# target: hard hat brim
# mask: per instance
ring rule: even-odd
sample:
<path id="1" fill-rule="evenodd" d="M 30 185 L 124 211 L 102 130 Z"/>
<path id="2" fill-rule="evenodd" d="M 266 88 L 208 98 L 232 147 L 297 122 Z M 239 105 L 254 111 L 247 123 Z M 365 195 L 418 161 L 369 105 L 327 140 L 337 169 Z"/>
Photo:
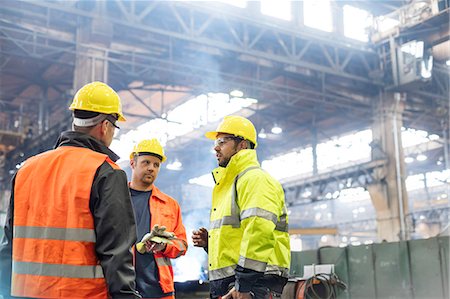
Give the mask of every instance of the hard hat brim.
<path id="1" fill-rule="evenodd" d="M 121 114 L 119 114 L 118 121 L 123 122 L 127 121 L 126 120 L 126 118 Z"/>
<path id="2" fill-rule="evenodd" d="M 210 132 L 205 133 L 205 137 L 209 138 L 207 139 L 215 140 L 217 136 L 217 134 L 220 132 L 212 131 Z"/>
<path id="3" fill-rule="evenodd" d="M 154 156 L 160 159 L 161 159 L 161 163 L 164 163 L 166 161 L 167 157 L 165 155 L 161 155 L 156 153 L 145 152 L 144 156 L 145 155 L 149 155 Z M 134 155 L 138 155 L 141 156 L 141 152 L 132 152 L 130 155 L 130 159 L 131 161 L 134 157 Z"/>

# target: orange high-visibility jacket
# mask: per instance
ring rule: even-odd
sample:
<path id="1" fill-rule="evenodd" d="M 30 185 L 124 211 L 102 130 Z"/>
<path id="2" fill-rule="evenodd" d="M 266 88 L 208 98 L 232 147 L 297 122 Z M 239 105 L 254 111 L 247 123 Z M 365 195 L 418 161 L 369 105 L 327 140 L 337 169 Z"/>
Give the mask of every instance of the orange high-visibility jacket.
<path id="1" fill-rule="evenodd" d="M 17 173 L 14 191 L 14 208 L 12 264 L 12 287 L 11 292 L 12 296 L 43 298 L 108 298 L 108 292 L 102 268 L 96 255 L 95 247 L 96 237 L 93 217 L 89 207 L 91 187 L 97 169 L 106 161 L 114 168 L 119 168 L 106 155 L 81 147 L 62 146 L 29 159 Z"/>
<path id="2" fill-rule="evenodd" d="M 172 240 L 173 244 L 167 244 L 165 251 L 154 255 L 156 263 L 158 267 L 158 272 L 160 280 L 160 286 L 164 293 L 174 292 L 174 279 L 173 270 L 170 259 L 178 258 L 186 253 L 188 245 L 187 244 L 185 227 L 182 223 L 181 209 L 176 200 L 162 192 L 155 186 L 153 185 L 152 194 L 149 200 L 151 219 L 150 230 L 156 224 L 166 226 L 168 232 L 174 232 L 176 239 Z"/>

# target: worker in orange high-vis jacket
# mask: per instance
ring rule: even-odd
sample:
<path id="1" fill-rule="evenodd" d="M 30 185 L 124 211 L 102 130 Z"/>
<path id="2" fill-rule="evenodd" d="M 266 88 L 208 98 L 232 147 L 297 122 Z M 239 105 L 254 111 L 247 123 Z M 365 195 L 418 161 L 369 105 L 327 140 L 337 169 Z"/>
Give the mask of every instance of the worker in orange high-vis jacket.
<path id="1" fill-rule="evenodd" d="M 185 254 L 187 250 L 186 234 L 182 219 L 180 207 L 176 200 L 160 191 L 154 184 L 160 170 L 161 165 L 166 159 L 162 145 L 155 139 L 141 141 L 135 146 L 130 156 L 130 163 L 132 171 L 132 180 L 129 184 L 136 221 L 138 241 L 142 239 L 146 234 L 155 229 L 155 225 L 164 226 L 167 232 L 173 232 L 175 238 L 170 240 L 170 243 L 155 243 L 148 240 L 145 253 L 135 252 L 135 261 L 137 290 L 145 298 L 174 298 L 174 278 L 171 260 L 179 257 Z"/>
<path id="2" fill-rule="evenodd" d="M 119 157 L 109 149 L 116 127 L 116 121 L 125 121 L 122 111 L 120 98 L 112 88 L 101 82 L 93 82 L 84 86 L 77 92 L 69 109 L 73 110 L 73 131 L 64 132 L 60 135 L 56 148 L 30 158 L 26 161 L 13 178 L 11 198 L 4 228 L 4 235 L 0 248 L 0 290 L 5 298 L 13 297 L 40 298 L 141 298 L 135 287 L 135 271 L 133 265 L 132 247 L 136 240 L 136 229 L 126 175 L 115 163 Z"/>

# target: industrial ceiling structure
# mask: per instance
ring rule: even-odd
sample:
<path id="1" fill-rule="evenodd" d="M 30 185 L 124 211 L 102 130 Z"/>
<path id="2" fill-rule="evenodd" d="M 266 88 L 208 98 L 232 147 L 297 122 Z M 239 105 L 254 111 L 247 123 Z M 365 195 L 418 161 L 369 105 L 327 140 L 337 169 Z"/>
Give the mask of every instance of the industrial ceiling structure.
<path id="1" fill-rule="evenodd" d="M 52 147 L 60 131 L 70 128 L 70 114 L 67 108 L 80 81 L 75 69 L 86 59 L 101 63 L 104 78 L 122 97 L 124 113 L 129 120 L 120 129 L 124 133 L 151 119 L 164 118 L 165 113 L 196 96 L 213 92 L 227 93 L 238 88 L 248 97 L 258 99 L 258 103 L 239 112 L 251 119 L 258 128 L 269 128 L 276 123 L 283 127 L 283 135 L 260 140 L 259 157 L 263 160 L 293 149 L 314 145 L 339 135 L 371 128 L 374 123 L 381 99 L 385 93 L 401 93 L 404 104 L 403 126 L 423 130 L 441 137 L 446 143 L 426 150 L 431 153 L 427 162 L 409 170 L 416 173 L 447 167 L 435 162 L 443 157 L 448 146 L 449 106 L 449 69 L 446 64 L 449 42 L 449 7 L 446 1 L 419 1 L 429 6 L 417 6 L 416 1 L 333 1 L 335 31 L 328 33 L 315 30 L 302 25 L 302 1 L 292 2 L 292 18 L 289 22 L 262 15 L 258 2 L 249 1 L 244 9 L 217 2 L 137 1 L 3 1 L 0 10 L 0 146 L 4 158 L 1 188 L 7 189 L 10 176 L 25 158 Z M 204 132 L 215 127 L 215 122 L 168 142 L 167 156 L 175 156 L 183 162 L 183 173 L 166 171 L 161 174 L 161 186 L 170 187 L 185 183 L 188 179 L 207 173 L 214 165 L 214 161 L 206 162 L 204 156 L 212 156 L 210 142 L 203 137 Z M 314 186 L 324 192 L 352 179 L 352 186 L 364 186 L 374 180 L 373 170 L 383 162 L 375 160 L 370 163 L 285 184 L 288 200 L 296 204 L 303 189 Z M 417 40 L 423 41 L 428 49 L 445 54 L 435 55 L 431 79 L 402 83 L 396 54 L 403 44 Z M 369 44 L 343 37 L 343 5 L 352 5 L 368 11 L 375 17 L 390 16 L 399 20 L 399 24 L 387 33 L 372 27 Z"/>

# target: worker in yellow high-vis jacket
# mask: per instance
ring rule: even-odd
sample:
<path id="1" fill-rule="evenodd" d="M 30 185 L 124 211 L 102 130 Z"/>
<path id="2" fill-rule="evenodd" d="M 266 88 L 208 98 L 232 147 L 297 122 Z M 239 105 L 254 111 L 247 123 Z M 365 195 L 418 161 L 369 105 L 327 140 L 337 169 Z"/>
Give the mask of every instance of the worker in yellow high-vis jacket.
<path id="1" fill-rule="evenodd" d="M 255 150 L 257 143 L 255 126 L 247 119 L 239 116 L 226 116 L 215 131 L 206 133 L 206 137 L 215 140 L 215 150 L 219 167 L 213 171 L 215 185 L 213 193 L 209 232 L 204 227 L 192 234 L 194 246 L 204 247 L 208 252 L 211 298 L 255 298 L 262 299 L 279 297 L 287 280 L 290 262 L 290 247 L 288 231 L 288 220 L 282 185 L 260 167 Z"/>

